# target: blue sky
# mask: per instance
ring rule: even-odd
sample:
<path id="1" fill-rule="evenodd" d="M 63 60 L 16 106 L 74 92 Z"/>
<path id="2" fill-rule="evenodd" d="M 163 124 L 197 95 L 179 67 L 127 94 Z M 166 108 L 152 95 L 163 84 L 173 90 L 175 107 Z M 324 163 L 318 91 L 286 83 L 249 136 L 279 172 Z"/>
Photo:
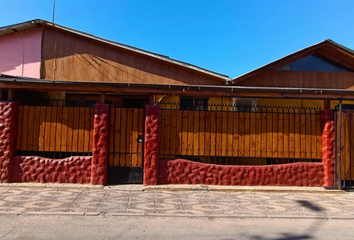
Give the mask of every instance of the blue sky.
<path id="1" fill-rule="evenodd" d="M 115 41 L 161 54 L 211 70 L 227 75 L 233 78 L 301 49 L 327 39 L 331 39 L 354 50 L 354 0 L 348 0 L 201 0 L 99 0 L 56 0 L 55 23 L 62 25 Z M 34 19 L 52 20 L 53 0 L 1 0 L 0 26 L 10 25 Z"/>

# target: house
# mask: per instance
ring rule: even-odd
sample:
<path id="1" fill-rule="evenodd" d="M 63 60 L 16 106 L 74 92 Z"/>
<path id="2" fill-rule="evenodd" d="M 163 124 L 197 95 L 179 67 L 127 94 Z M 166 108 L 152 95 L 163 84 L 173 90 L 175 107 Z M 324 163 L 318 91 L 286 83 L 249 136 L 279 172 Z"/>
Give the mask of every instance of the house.
<path id="1" fill-rule="evenodd" d="M 331 52 L 326 57 L 333 60 L 329 63 L 347 71 L 326 73 L 328 78 L 332 76 L 348 76 L 347 84 L 351 81 L 350 51 L 330 41 L 326 41 L 278 61 L 279 66 L 274 63 L 232 80 L 230 85 L 228 76 L 214 72 L 158 54 L 111 41 L 42 20 L 35 20 L 0 28 L 0 85 L 1 91 L 0 148 L 4 154 L 0 159 L 0 182 L 44 182 L 106 184 L 116 182 L 154 184 L 193 183 L 198 184 L 247 185 L 336 186 L 335 170 L 334 110 L 329 110 L 328 101 L 353 100 L 354 96 L 350 87 L 334 89 L 321 84 L 303 85 L 309 78 L 299 78 L 280 84 L 280 79 L 271 84 L 279 70 L 279 79 L 291 69 L 291 64 L 318 51 Z M 269 106 L 268 102 L 278 102 L 280 98 L 282 103 L 287 101 L 286 106 Z M 317 70 L 305 76 L 321 78 Z M 264 76 L 272 71 L 273 75 L 267 81 Z M 305 100 L 312 104 L 304 105 Z M 345 123 L 350 121 L 343 118 Z"/>

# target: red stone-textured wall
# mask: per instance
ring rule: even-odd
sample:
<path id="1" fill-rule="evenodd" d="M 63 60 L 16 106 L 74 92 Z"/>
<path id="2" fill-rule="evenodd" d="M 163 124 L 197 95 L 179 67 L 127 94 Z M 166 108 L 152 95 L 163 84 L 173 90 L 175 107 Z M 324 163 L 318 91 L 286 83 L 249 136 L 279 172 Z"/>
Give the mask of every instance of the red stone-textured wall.
<path id="1" fill-rule="evenodd" d="M 220 165 L 206 164 L 180 159 L 174 160 L 160 160 L 158 172 L 158 182 L 161 184 L 195 184 L 218 185 L 235 185 L 252 186 L 256 185 L 291 186 L 323 186 L 324 180 L 323 163 L 296 163 L 276 165 L 260 166 L 240 166 Z"/>
<path id="2" fill-rule="evenodd" d="M 109 131 L 109 116 L 110 106 L 106 104 L 96 104 L 95 107 L 94 123 L 93 150 L 93 154 L 91 170 L 91 184 L 96 185 L 107 185 L 108 161 L 108 153 Z"/>
<path id="3" fill-rule="evenodd" d="M 147 105 L 146 108 L 145 131 L 144 159 L 144 172 L 143 185 L 155 185 L 159 182 L 157 181 L 158 173 L 159 151 L 159 135 L 160 107 L 157 105 Z"/>
<path id="4" fill-rule="evenodd" d="M 41 157 L 29 156 L 15 156 L 14 159 L 15 164 L 14 173 L 14 182 L 25 182 L 48 183 L 72 183 L 89 184 L 91 177 L 91 164 L 92 158 L 91 156 L 85 157 L 80 157 L 76 156 L 63 159 L 50 159 Z"/>
<path id="5" fill-rule="evenodd" d="M 335 166 L 334 168 L 335 162 L 335 148 L 334 115 L 334 110 L 322 110 L 321 113 L 321 122 L 323 131 L 322 134 L 322 162 L 324 166 L 324 186 L 326 187 L 330 187 L 334 186 L 335 181 L 334 176 Z"/>
<path id="6" fill-rule="evenodd" d="M 13 173 L 13 159 L 15 148 L 16 135 L 17 127 L 17 102 L 0 102 L 0 182 L 4 183 L 11 182 Z"/>

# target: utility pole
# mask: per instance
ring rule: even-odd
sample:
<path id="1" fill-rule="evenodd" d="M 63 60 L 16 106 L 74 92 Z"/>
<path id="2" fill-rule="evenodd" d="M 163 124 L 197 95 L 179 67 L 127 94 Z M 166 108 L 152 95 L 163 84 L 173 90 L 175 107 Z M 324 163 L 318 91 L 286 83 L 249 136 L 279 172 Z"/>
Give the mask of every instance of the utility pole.
<path id="1" fill-rule="evenodd" d="M 53 12 L 52 23 L 54 24 L 55 10 L 55 0 L 53 2 Z"/>

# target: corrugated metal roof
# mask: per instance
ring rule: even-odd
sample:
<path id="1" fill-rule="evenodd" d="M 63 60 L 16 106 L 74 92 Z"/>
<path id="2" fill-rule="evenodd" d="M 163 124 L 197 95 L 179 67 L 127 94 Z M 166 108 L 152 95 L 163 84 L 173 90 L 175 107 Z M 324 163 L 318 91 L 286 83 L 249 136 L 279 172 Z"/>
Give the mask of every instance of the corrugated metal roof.
<path id="1" fill-rule="evenodd" d="M 95 36 L 91 34 L 73 29 L 54 23 L 39 19 L 35 19 L 37 20 L 33 20 L 3 27 L 0 27 L 0 35 L 8 34 L 9 33 L 16 32 L 33 27 L 46 25 L 51 27 L 56 28 L 82 36 L 88 38 L 108 44 L 131 51 L 148 56 L 161 60 L 174 64 L 210 75 L 221 79 L 222 80 L 227 81 L 231 79 L 228 76 L 196 66 L 191 64 L 174 59 L 170 58 L 167 56 L 151 52 L 131 46 L 113 41 Z"/>

